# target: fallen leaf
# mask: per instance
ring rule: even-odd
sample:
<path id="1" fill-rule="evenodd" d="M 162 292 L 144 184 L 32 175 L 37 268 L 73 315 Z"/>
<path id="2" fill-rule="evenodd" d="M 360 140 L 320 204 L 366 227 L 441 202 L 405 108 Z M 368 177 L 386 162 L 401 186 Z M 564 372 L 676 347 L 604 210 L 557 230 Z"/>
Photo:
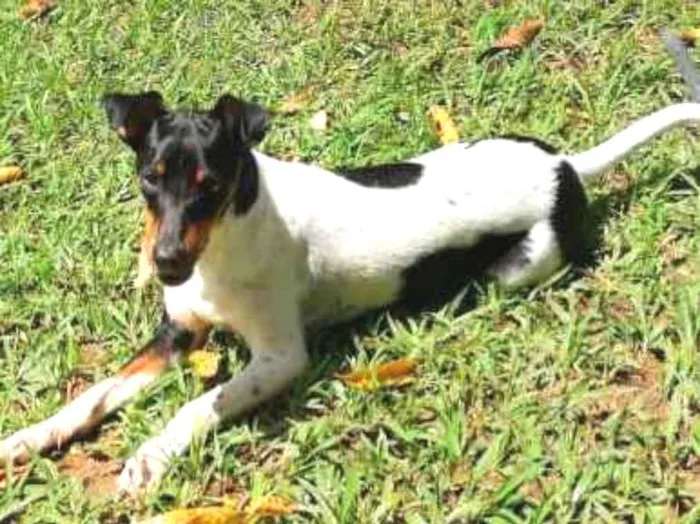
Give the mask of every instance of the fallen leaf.
<path id="1" fill-rule="evenodd" d="M 246 516 L 234 508 L 227 506 L 217 506 L 213 507 L 209 507 L 174 510 L 159 516 L 140 521 L 141 524 L 246 524 Z"/>
<path id="2" fill-rule="evenodd" d="M 455 124 L 447 110 L 443 107 L 439 106 L 432 106 L 429 110 L 429 114 L 432 120 L 434 129 L 440 142 L 444 145 L 459 142 L 459 134 Z"/>
<path id="3" fill-rule="evenodd" d="M 540 19 L 531 19 L 524 22 L 518 26 L 510 28 L 488 49 L 477 58 L 477 63 L 504 50 L 515 49 L 520 49 L 530 44 L 536 37 L 544 26 L 544 22 Z"/>
<path id="4" fill-rule="evenodd" d="M 700 39 L 700 28 L 696 28 L 694 29 L 684 30 L 679 33 L 679 37 L 684 44 L 688 47 L 694 47 Z"/>
<path id="5" fill-rule="evenodd" d="M 263 518 L 279 517 L 293 513 L 298 509 L 297 505 L 285 498 L 273 495 L 268 495 L 252 501 L 243 509 L 230 504 L 225 504 L 220 506 L 183 509 L 175 510 L 153 518 L 140 521 L 140 524 L 252 524 Z"/>
<path id="6" fill-rule="evenodd" d="M 265 517 L 267 518 L 283 516 L 293 513 L 298 510 L 298 506 L 294 502 L 282 497 L 274 495 L 268 495 L 256 500 L 251 501 L 245 511 L 248 518 L 254 520 Z"/>
<path id="7" fill-rule="evenodd" d="M 313 89 L 309 88 L 305 88 L 300 91 L 290 94 L 283 99 L 278 110 L 280 114 L 290 115 L 296 113 L 304 108 L 308 103 L 312 97 L 313 93 Z"/>
<path id="8" fill-rule="evenodd" d="M 347 385 L 356 389 L 366 391 L 372 391 L 382 387 L 398 386 L 406 384 L 414 380 L 410 375 L 414 372 L 419 362 L 414 359 L 402 359 L 389 362 L 370 368 L 356 371 L 346 374 L 338 374 L 335 376 Z"/>
<path id="9" fill-rule="evenodd" d="M 322 110 L 314 114 L 310 120 L 309 124 L 311 128 L 317 131 L 322 131 L 328 128 L 328 115 L 326 111 Z"/>
<path id="10" fill-rule="evenodd" d="M 43 16 L 56 7 L 57 3 L 56 0 L 29 0 L 21 7 L 20 12 L 21 16 L 26 19 Z"/>
<path id="11" fill-rule="evenodd" d="M 195 350 L 190 353 L 188 357 L 188 361 L 195 375 L 201 378 L 206 379 L 214 377 L 217 373 L 221 359 L 221 355 L 217 352 L 202 350 Z"/>
<path id="12" fill-rule="evenodd" d="M 0 185 L 10 183 L 19 179 L 24 176 L 24 171 L 20 167 L 16 166 L 2 166 L 0 169 Z"/>

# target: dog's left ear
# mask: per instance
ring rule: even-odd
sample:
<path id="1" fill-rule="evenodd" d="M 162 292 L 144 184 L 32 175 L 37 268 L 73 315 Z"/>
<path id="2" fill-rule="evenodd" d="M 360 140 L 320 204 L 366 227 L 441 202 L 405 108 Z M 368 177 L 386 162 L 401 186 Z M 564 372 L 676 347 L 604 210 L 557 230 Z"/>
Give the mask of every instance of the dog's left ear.
<path id="1" fill-rule="evenodd" d="M 219 119 L 222 123 L 226 132 L 232 140 L 246 147 L 252 147 L 261 142 L 267 131 L 269 120 L 269 113 L 262 107 L 252 103 L 246 102 L 229 95 L 223 95 L 218 100 L 215 106 L 209 114 L 213 117 Z"/>
<path id="2" fill-rule="evenodd" d="M 137 94 L 108 93 L 102 98 L 102 104 L 110 124 L 120 137 L 124 141 L 132 147 L 137 153 L 141 148 L 145 138 L 155 120 L 167 112 L 161 95 L 154 91 Z"/>

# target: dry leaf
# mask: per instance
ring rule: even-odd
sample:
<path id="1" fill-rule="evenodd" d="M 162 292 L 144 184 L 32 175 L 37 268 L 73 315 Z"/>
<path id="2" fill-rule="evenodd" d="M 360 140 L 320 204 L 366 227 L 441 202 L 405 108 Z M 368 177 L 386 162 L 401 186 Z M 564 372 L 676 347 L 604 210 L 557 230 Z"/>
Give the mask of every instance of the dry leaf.
<path id="1" fill-rule="evenodd" d="M 221 362 L 221 355 L 214 351 L 209 351 L 202 349 L 198 349 L 189 354 L 187 360 L 192 368 L 192 372 L 200 378 L 210 378 L 214 377 L 219 369 L 219 362 Z"/>
<path id="2" fill-rule="evenodd" d="M 246 524 L 247 521 L 244 514 L 234 508 L 227 506 L 210 507 L 185 509 L 175 510 L 153 518 L 140 521 L 141 524 Z"/>
<path id="3" fill-rule="evenodd" d="M 347 374 L 338 374 L 335 376 L 347 385 L 356 389 L 367 391 L 372 391 L 381 387 L 400 386 L 413 381 L 413 377 L 409 376 L 414 372 L 419 362 L 414 359 L 402 359 L 389 362 L 371 368 L 352 372 Z"/>
<path id="4" fill-rule="evenodd" d="M 314 114 L 309 123 L 311 128 L 318 131 L 324 131 L 328 126 L 328 115 L 326 111 L 322 110 Z"/>
<path id="5" fill-rule="evenodd" d="M 433 122 L 433 126 L 440 142 L 444 145 L 459 142 L 459 134 L 455 124 L 448 112 L 445 108 L 438 106 L 432 106 L 429 110 L 429 114 Z"/>
<path id="6" fill-rule="evenodd" d="M 696 28 L 694 29 L 684 30 L 679 33 L 679 37 L 686 46 L 690 47 L 694 47 L 700 39 L 700 28 Z"/>
<path id="7" fill-rule="evenodd" d="M 29 0 L 21 7 L 20 12 L 21 16 L 26 19 L 43 16 L 56 7 L 56 0 Z"/>
<path id="8" fill-rule="evenodd" d="M 278 111 L 282 114 L 289 115 L 293 114 L 303 109 L 309 102 L 313 94 L 313 89 L 309 88 L 305 88 L 305 89 L 289 95 L 284 98 L 281 103 Z"/>
<path id="9" fill-rule="evenodd" d="M 258 518 L 268 517 L 275 517 L 287 515 L 296 512 L 298 507 L 294 502 L 282 497 L 274 495 L 268 495 L 256 500 L 251 501 L 245 511 L 248 518 L 254 520 Z"/>
<path id="10" fill-rule="evenodd" d="M 540 19 L 531 19 L 524 22 L 518 26 L 510 28 L 494 43 L 492 47 L 487 50 L 478 57 L 477 63 L 504 50 L 511 49 L 520 49 L 530 44 L 536 37 L 544 26 L 544 22 Z"/>
<path id="11" fill-rule="evenodd" d="M 297 511 L 297 505 L 287 499 L 278 496 L 270 495 L 252 501 L 242 510 L 238 509 L 233 505 L 175 510 L 151 519 L 143 520 L 140 524 L 252 524 L 263 518 L 269 518 L 283 516 Z"/>
<path id="12" fill-rule="evenodd" d="M 10 183 L 19 179 L 24 176 L 24 171 L 20 167 L 16 166 L 2 166 L 0 169 L 0 185 Z"/>

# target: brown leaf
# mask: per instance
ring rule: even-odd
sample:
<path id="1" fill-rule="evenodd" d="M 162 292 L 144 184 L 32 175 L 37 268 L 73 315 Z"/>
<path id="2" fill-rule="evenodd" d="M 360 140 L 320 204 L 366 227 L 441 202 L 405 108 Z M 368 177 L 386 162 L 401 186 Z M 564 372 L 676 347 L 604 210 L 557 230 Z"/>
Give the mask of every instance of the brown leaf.
<path id="1" fill-rule="evenodd" d="M 540 19 L 531 19 L 524 22 L 518 26 L 509 28 L 492 46 L 478 57 L 477 61 L 479 62 L 486 58 L 492 56 L 501 51 L 509 49 L 521 49 L 530 44 L 540 32 L 544 26 L 544 22 Z"/>
<path id="2" fill-rule="evenodd" d="M 16 166 L 2 166 L 0 169 L 0 185 L 10 183 L 19 179 L 24 176 L 24 171 L 20 167 Z"/>
<path id="3" fill-rule="evenodd" d="M 335 376 L 349 386 L 362 391 L 372 391 L 382 387 L 398 386 L 406 384 L 414 380 L 410 375 L 415 371 L 419 361 L 412 359 L 401 359 L 389 362 L 370 368 L 356 371 L 346 374 L 338 374 Z"/>
<path id="4" fill-rule="evenodd" d="M 694 29 L 690 29 L 679 32 L 679 37 L 684 44 L 689 47 L 695 47 L 699 39 L 700 41 L 700 28 L 696 28 Z"/>
<path id="5" fill-rule="evenodd" d="M 40 17 L 46 14 L 56 7 L 57 3 L 56 0 L 29 0 L 20 8 L 20 15 L 26 19 Z"/>
<path id="6" fill-rule="evenodd" d="M 312 98 L 314 90 L 308 87 L 286 96 L 282 101 L 278 110 L 280 114 L 289 115 L 296 113 L 304 108 Z"/>
<path id="7" fill-rule="evenodd" d="M 206 350 L 195 350 L 190 353 L 188 357 L 188 362 L 192 368 L 193 373 L 200 378 L 206 379 L 214 377 L 217 373 L 221 359 L 220 353 Z"/>
<path id="8" fill-rule="evenodd" d="M 441 144 L 445 145 L 455 143 L 459 141 L 459 133 L 456 126 L 449 113 L 444 107 L 438 106 L 432 106 L 428 112 L 432 120 L 434 130 Z"/>

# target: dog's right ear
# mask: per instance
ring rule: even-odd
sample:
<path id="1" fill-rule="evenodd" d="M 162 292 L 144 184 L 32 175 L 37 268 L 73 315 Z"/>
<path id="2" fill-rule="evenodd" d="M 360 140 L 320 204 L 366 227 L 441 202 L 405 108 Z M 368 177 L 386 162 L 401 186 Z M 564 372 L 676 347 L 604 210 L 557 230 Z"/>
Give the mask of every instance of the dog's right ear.
<path id="1" fill-rule="evenodd" d="M 116 131 L 120 138 L 136 151 L 141 150 L 145 138 L 155 120 L 167 112 L 163 104 L 162 96 L 154 91 L 137 94 L 108 93 L 102 98 L 102 104 L 112 128 Z"/>

